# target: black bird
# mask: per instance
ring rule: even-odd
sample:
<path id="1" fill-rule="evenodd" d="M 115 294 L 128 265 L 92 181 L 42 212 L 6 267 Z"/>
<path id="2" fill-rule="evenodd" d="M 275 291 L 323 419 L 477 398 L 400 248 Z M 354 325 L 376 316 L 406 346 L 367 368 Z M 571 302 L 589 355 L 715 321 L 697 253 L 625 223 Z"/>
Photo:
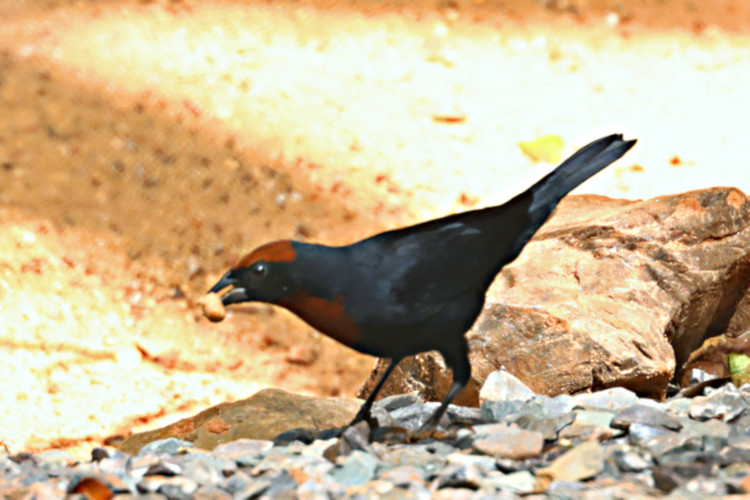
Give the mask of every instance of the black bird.
<path id="1" fill-rule="evenodd" d="M 530 188 L 502 205 L 465 212 L 378 234 L 350 245 L 335 247 L 284 240 L 263 245 L 245 256 L 209 291 L 217 293 L 230 286 L 221 298 L 224 305 L 250 301 L 259 301 L 285 307 L 324 334 L 360 352 L 390 359 L 390 364 L 352 422 L 369 419 L 371 406 L 390 373 L 404 357 L 431 350 L 439 351 L 453 372 L 453 386 L 424 428 L 434 428 L 450 403 L 471 377 L 465 335 L 482 310 L 486 291 L 500 270 L 515 259 L 529 240 L 548 218 L 562 198 L 581 183 L 625 154 L 637 141 L 626 141 L 618 134 L 601 138 L 582 148 Z"/>

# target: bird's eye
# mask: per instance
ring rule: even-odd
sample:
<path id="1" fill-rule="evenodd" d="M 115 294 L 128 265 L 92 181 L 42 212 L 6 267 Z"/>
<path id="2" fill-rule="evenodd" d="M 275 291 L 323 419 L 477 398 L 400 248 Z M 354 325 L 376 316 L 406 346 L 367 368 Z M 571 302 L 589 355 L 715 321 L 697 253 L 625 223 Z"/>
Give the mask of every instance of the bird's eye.
<path id="1" fill-rule="evenodd" d="M 254 264 L 251 269 L 252 272 L 255 277 L 264 277 L 267 273 L 267 266 L 263 263 L 258 263 Z"/>

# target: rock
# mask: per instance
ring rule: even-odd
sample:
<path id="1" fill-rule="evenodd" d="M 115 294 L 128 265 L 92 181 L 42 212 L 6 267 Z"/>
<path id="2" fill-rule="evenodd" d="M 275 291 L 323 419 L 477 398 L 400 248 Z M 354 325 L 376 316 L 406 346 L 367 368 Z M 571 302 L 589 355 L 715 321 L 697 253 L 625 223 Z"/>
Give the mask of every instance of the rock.
<path id="1" fill-rule="evenodd" d="M 660 410 L 647 406 L 637 404 L 626 409 L 615 415 L 610 424 L 612 427 L 620 429 L 627 429 L 633 424 L 643 424 L 654 427 L 663 427 L 663 428 L 676 431 L 682 428 L 682 423 L 677 419 Z"/>
<path id="2" fill-rule="evenodd" d="M 537 477 L 543 477 L 548 478 L 554 481 L 576 481 L 592 477 L 604 470 L 604 453 L 601 444 L 597 441 L 586 441 L 556 459 L 547 467 L 537 471 Z"/>
<path id="3" fill-rule="evenodd" d="M 502 424 L 475 425 L 476 437 L 472 443 L 474 450 L 498 458 L 509 458 L 515 460 L 522 460 L 526 458 L 540 456 L 543 446 L 544 438 L 542 433 L 515 428 Z"/>
<path id="4" fill-rule="evenodd" d="M 689 411 L 690 416 L 695 419 L 704 420 L 715 418 L 721 418 L 725 421 L 730 421 L 737 417 L 747 408 L 748 404 L 743 395 L 733 384 L 729 383 L 705 396 L 701 396 L 694 398 Z"/>
<path id="5" fill-rule="evenodd" d="M 539 417 L 534 415 L 526 414 L 515 419 L 513 423 L 522 429 L 541 433 L 545 441 L 551 441 L 557 438 L 556 419 Z"/>
<path id="6" fill-rule="evenodd" d="M 561 394 L 552 398 L 542 395 L 536 395 L 533 400 L 542 404 L 547 415 L 553 418 L 559 417 L 572 411 L 575 405 L 572 396 L 565 394 Z"/>
<path id="7" fill-rule="evenodd" d="M 172 437 L 154 440 L 153 440 L 139 449 L 137 454 L 138 456 L 157 455 L 167 454 L 168 455 L 176 454 L 181 448 L 193 448 L 193 443 L 192 442 L 179 439 Z"/>
<path id="8" fill-rule="evenodd" d="M 484 474 L 494 471 L 497 471 L 496 462 L 492 457 L 482 455 L 468 454 L 461 452 L 455 452 L 450 454 L 446 457 L 449 465 L 462 465 L 471 464 Z"/>
<path id="9" fill-rule="evenodd" d="M 631 406 L 637 402 L 639 396 L 627 389 L 620 386 L 611 388 L 591 393 L 584 393 L 573 395 L 573 402 L 575 407 L 579 407 L 588 410 L 598 410 L 617 411 Z"/>
<path id="10" fill-rule="evenodd" d="M 333 471 L 332 475 L 337 482 L 344 486 L 356 486 L 364 484 L 373 479 L 375 471 L 378 465 L 378 460 L 374 455 L 358 450 L 356 450 L 342 460 L 341 467 Z"/>
<path id="11" fill-rule="evenodd" d="M 482 404 L 481 409 L 484 419 L 490 422 L 500 422 L 509 420 L 513 420 L 523 415 L 533 415 L 541 417 L 546 417 L 546 411 L 542 403 L 535 401 L 524 402 L 520 401 L 491 401 L 487 400 Z"/>
<path id="12" fill-rule="evenodd" d="M 435 481 L 437 488 L 461 488 L 478 489 L 482 478 L 476 467 L 470 463 L 460 465 L 450 465 L 439 474 Z"/>
<path id="13" fill-rule="evenodd" d="M 707 339 L 729 330 L 739 332 L 750 328 L 750 298 L 744 300 L 750 281 L 750 202 L 738 189 L 715 188 L 641 201 L 616 200 L 595 196 L 573 196 L 566 198 L 517 259 L 500 273 L 488 294 L 485 310 L 468 334 L 473 378 L 456 399 L 456 404 L 479 405 L 479 389 L 490 374 L 503 366 L 538 394 L 555 395 L 621 385 L 643 396 L 662 398 L 672 377 L 680 375 L 691 353 Z M 426 353 L 403 360 L 380 394 L 415 393 L 427 400 L 441 401 L 451 386 L 451 376 L 438 353 Z M 388 363 L 382 359 L 359 393 L 368 395 Z"/>
<path id="14" fill-rule="evenodd" d="M 400 487 L 405 487 L 410 485 L 410 484 L 419 482 L 423 483 L 425 478 L 425 473 L 423 469 L 419 467 L 411 465 L 404 465 L 391 469 L 380 475 L 380 479 L 390 482 L 395 486 Z"/>
<path id="15" fill-rule="evenodd" d="M 247 467 L 257 465 L 257 463 L 273 446 L 273 442 L 269 440 L 261 440 L 242 438 L 234 441 L 218 445 L 213 449 L 212 454 L 214 457 L 225 460 L 233 460 L 240 466 Z"/>
<path id="16" fill-rule="evenodd" d="M 575 419 L 571 424 L 560 431 L 560 438 L 584 440 L 596 438 L 597 439 L 615 437 L 621 435 L 623 431 L 611 427 L 610 425 L 614 416 L 613 412 L 590 410 L 577 410 L 575 413 Z"/>
<path id="17" fill-rule="evenodd" d="M 531 472 L 524 470 L 506 474 L 499 473 L 489 476 L 482 480 L 480 484 L 483 488 L 503 490 L 519 494 L 528 494 L 534 492 L 537 488 L 537 484 L 536 479 Z"/>
<path id="18" fill-rule="evenodd" d="M 298 395 L 275 389 L 266 389 L 249 398 L 231 403 L 225 403 L 208 409 L 196 415 L 162 428 L 133 435 L 122 443 L 119 449 L 127 453 L 135 454 L 145 445 L 154 441 L 171 437 L 177 438 L 204 449 L 212 449 L 221 444 L 243 438 L 267 440 L 287 430 L 304 427 L 319 430 L 343 426 L 349 423 L 361 405 L 361 401 L 332 398 L 315 398 Z"/>
<path id="19" fill-rule="evenodd" d="M 417 404 L 422 402 L 418 396 L 411 394 L 399 394 L 380 399 L 374 404 L 373 408 L 379 407 L 389 412 L 400 408 Z"/>
<path id="20" fill-rule="evenodd" d="M 379 466 L 381 473 L 403 466 L 413 466 L 418 467 L 425 471 L 426 475 L 432 474 L 443 469 L 448 460 L 444 457 L 434 454 L 428 446 L 419 443 L 418 445 L 406 446 L 392 450 L 384 456 Z"/>
<path id="21" fill-rule="evenodd" d="M 746 413 L 729 427 L 730 429 L 728 439 L 734 447 L 750 450 L 750 413 Z"/>
<path id="22" fill-rule="evenodd" d="M 615 463 L 619 469 L 624 472 L 639 472 L 649 468 L 653 465 L 653 461 L 649 454 L 648 454 L 643 451 L 628 445 L 623 445 L 614 449 L 613 449 L 611 453 Z"/>
<path id="23" fill-rule="evenodd" d="M 514 375 L 504 370 L 498 370 L 489 374 L 482 387 L 479 394 L 479 402 L 490 401 L 520 401 L 525 402 L 530 400 L 535 396 L 534 392 Z"/>

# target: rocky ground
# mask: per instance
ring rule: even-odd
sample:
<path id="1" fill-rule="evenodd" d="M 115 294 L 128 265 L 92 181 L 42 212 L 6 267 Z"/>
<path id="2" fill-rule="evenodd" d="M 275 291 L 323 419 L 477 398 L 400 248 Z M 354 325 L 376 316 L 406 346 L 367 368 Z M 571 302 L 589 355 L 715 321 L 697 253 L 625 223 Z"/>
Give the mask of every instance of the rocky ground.
<path id="1" fill-rule="evenodd" d="M 621 131 L 641 140 L 633 154 L 580 189 L 618 197 L 642 197 L 716 185 L 750 187 L 744 131 L 747 105 L 750 9 L 744 1 L 703 2 L 514 2 L 510 5 L 418 2 L 407 8 L 396 2 L 293 3 L 36 1 L 0 3 L 0 381 L 0 439 L 12 453 L 63 447 L 82 457 L 104 441 L 114 445 L 135 429 L 158 426 L 217 403 L 239 399 L 270 385 L 316 395 L 354 395 L 372 367 L 372 360 L 341 348 L 285 314 L 260 306 L 239 307 L 222 325 L 209 325 L 199 316 L 194 302 L 240 253 L 269 239 L 285 237 L 345 243 L 387 227 L 502 200 L 551 168 L 525 155 L 518 143 L 554 133 L 563 140 L 563 155 L 604 132 Z"/>
<path id="2" fill-rule="evenodd" d="M 0 455 L 0 493 L 9 498 L 56 498 L 66 494 L 78 494 L 90 499 L 106 499 L 116 495 L 150 494 L 153 499 L 208 498 L 322 498 L 479 499 L 608 498 L 745 498 L 750 491 L 750 418 L 747 414 L 749 386 L 720 385 L 674 394 L 661 404 L 620 387 L 590 394 L 562 395 L 552 398 L 536 394 L 507 372 L 494 372 L 482 389 L 482 405 L 478 408 L 451 406 L 441 422 L 451 429 L 428 436 L 417 431 L 440 403 L 423 403 L 414 395 L 391 396 L 376 403 L 373 414 L 378 424 L 373 430 L 364 422 L 346 429 L 339 438 L 328 431 L 295 430 L 272 436 L 264 425 L 254 425 L 253 419 L 232 419 L 240 414 L 258 416 L 261 423 L 270 422 L 304 405 L 307 419 L 328 418 L 335 412 L 340 422 L 354 415 L 358 406 L 347 400 L 329 401 L 273 392 L 225 406 L 173 426 L 171 437 L 159 439 L 152 432 L 124 443 L 128 453 L 108 448 L 95 448 L 89 460 L 77 461 L 64 452 L 52 450 L 39 454 Z M 274 399 L 276 408 L 269 409 L 267 397 Z M 207 431 L 201 437 L 198 420 Z"/>

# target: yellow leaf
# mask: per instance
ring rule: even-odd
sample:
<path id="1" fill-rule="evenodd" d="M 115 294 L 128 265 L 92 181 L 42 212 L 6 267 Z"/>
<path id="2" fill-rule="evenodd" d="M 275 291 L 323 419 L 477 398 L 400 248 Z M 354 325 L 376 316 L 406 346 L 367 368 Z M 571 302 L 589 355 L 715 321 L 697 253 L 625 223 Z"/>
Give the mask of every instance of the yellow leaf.
<path id="1" fill-rule="evenodd" d="M 561 159 L 564 142 L 560 136 L 554 135 L 548 135 L 529 141 L 524 141 L 517 143 L 522 151 L 535 162 L 544 162 L 554 164 L 558 163 Z"/>

